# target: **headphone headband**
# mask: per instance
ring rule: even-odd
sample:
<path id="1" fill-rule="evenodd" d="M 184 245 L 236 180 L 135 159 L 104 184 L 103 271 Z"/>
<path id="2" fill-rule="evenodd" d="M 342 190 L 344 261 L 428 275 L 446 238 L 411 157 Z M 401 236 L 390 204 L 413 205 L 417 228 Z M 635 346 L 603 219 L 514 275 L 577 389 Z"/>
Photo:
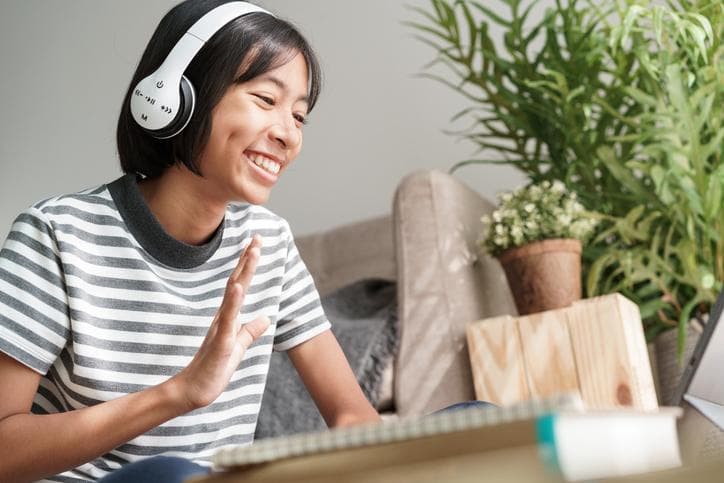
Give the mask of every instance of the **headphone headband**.
<path id="1" fill-rule="evenodd" d="M 272 15 L 267 10 L 247 2 L 233 1 L 222 5 L 211 10 L 195 22 L 174 46 L 158 69 L 139 82 L 132 93 L 130 105 L 132 115 L 135 121 L 153 136 L 162 139 L 173 137 L 180 132 L 189 123 L 195 102 L 195 91 L 189 80 L 182 74 L 202 47 L 213 35 L 232 20 L 250 13 L 260 12 Z"/>

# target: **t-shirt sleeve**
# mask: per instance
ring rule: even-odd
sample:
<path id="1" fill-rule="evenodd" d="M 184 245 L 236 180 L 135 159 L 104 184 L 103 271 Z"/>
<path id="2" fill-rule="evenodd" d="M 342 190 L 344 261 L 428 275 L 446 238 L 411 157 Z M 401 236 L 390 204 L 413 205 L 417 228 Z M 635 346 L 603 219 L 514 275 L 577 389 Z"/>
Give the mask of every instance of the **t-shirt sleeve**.
<path id="1" fill-rule="evenodd" d="M 312 278 L 299 254 L 288 226 L 286 226 L 287 240 L 287 255 L 282 283 L 282 288 L 276 332 L 274 338 L 273 344 L 274 351 L 286 351 L 332 328 L 325 314 L 316 288 Z"/>
<path id="2" fill-rule="evenodd" d="M 0 253 L 0 350 L 41 374 L 45 374 L 57 358 L 70 336 L 68 302 L 63 273 L 57 245 L 51 226 L 44 214 L 36 208 L 30 208 L 17 217 Z"/>

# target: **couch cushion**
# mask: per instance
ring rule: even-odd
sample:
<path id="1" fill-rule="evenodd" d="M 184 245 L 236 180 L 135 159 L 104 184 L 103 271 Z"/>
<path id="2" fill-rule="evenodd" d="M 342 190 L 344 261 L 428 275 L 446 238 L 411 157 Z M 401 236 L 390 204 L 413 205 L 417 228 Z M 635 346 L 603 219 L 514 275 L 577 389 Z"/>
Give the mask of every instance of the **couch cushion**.
<path id="1" fill-rule="evenodd" d="M 393 245 L 392 222 L 390 216 L 383 216 L 338 227 L 324 232 L 298 237 L 296 243 L 301 256 L 312 275 L 319 293 L 325 295 L 359 280 L 374 278 L 389 280 L 395 280 L 396 274 L 395 255 Z"/>
<path id="2" fill-rule="evenodd" d="M 386 367 L 391 364 L 399 342 L 397 335 L 396 283 L 378 279 L 367 279 L 353 283 L 320 298 L 331 325 L 331 329 L 338 341 L 363 392 L 372 405 L 380 410 L 389 408 L 381 398 L 385 389 L 381 385 L 389 383 L 385 378 Z M 298 375 L 286 352 L 273 352 L 271 358 L 270 367 L 255 435 L 255 439 L 319 430 L 327 428 L 317 408 Z"/>
<path id="3" fill-rule="evenodd" d="M 408 175 L 398 186 L 393 205 L 393 215 L 397 268 L 400 335 L 400 348 L 395 365 L 394 386 L 395 405 L 399 416 L 426 414 L 456 402 L 474 399 L 474 391 L 465 335 L 466 323 L 501 314 L 517 314 L 504 273 L 496 260 L 488 256 L 478 256 L 477 243 L 481 228 L 481 216 L 492 211 L 494 206 L 454 177 L 440 171 L 423 171 Z"/>

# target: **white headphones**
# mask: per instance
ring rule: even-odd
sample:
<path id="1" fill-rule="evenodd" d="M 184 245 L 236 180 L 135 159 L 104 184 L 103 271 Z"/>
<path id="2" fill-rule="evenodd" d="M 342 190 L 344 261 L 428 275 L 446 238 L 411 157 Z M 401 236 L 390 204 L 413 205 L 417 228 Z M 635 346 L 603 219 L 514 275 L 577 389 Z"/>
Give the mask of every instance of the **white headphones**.
<path id="1" fill-rule="evenodd" d="M 152 136 L 159 139 L 168 139 L 180 133 L 190 121 L 195 103 L 195 90 L 188 78 L 184 76 L 184 72 L 195 56 L 209 38 L 229 22 L 244 15 L 255 12 L 271 13 L 255 5 L 240 1 L 234 1 L 222 5 L 213 9 L 196 21 L 174 46 L 159 68 L 137 84 L 131 95 L 130 108 L 133 119 Z"/>

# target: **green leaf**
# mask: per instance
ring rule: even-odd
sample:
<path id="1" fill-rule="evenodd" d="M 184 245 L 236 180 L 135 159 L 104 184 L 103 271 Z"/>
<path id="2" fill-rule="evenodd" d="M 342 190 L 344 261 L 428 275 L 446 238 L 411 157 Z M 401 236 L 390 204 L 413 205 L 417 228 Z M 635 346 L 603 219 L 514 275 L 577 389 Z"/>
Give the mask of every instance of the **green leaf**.
<path id="1" fill-rule="evenodd" d="M 452 42 L 452 38 L 447 32 L 435 30 L 434 28 L 421 24 L 415 22 L 411 22 L 405 21 L 404 25 L 408 26 L 431 35 L 447 42 Z M 435 47 L 438 47 L 434 44 L 431 44 Z M 442 48 L 438 50 L 443 50 Z"/>
<path id="2" fill-rule="evenodd" d="M 630 210 L 626 215 L 619 223 L 619 229 L 622 235 L 632 241 L 641 238 L 640 234 L 637 228 L 638 221 L 646 209 L 646 205 L 638 205 Z"/>
<path id="3" fill-rule="evenodd" d="M 704 209 L 701 198 L 696 188 L 694 181 L 688 176 L 685 176 L 680 179 L 680 186 L 685 194 L 691 208 L 692 208 L 693 214 L 704 216 Z"/>
<path id="4" fill-rule="evenodd" d="M 697 55 L 701 56 L 703 64 L 707 62 L 706 34 L 704 30 L 693 25 L 690 25 L 688 30 L 692 38 L 696 44 L 697 50 Z"/>
<path id="5" fill-rule="evenodd" d="M 480 164 L 512 164 L 521 163 L 525 160 L 517 160 L 483 159 L 473 159 L 469 160 L 460 161 L 454 164 L 449 170 L 451 174 L 463 167 L 471 165 Z"/>
<path id="6" fill-rule="evenodd" d="M 657 99 L 641 90 L 637 88 L 633 87 L 624 87 L 623 90 L 636 101 L 639 103 L 652 108 L 656 108 L 659 104 Z"/>
<path id="7" fill-rule="evenodd" d="M 700 14 L 696 12 L 692 12 L 688 15 L 698 21 L 704 31 L 705 37 L 709 40 L 714 39 L 714 34 L 711 25 L 709 21 L 705 16 Z"/>
<path id="8" fill-rule="evenodd" d="M 649 199 L 652 197 L 641 184 L 627 168 L 617 159 L 613 150 L 607 146 L 600 146 L 596 154 L 606 167 L 616 179 L 633 193 L 642 199 Z"/>
<path id="9" fill-rule="evenodd" d="M 715 220 L 721 209 L 722 201 L 723 203 L 722 196 L 724 184 L 724 177 L 712 176 L 709 179 L 707 192 L 705 193 L 704 204 L 704 215 L 707 220 Z M 724 174 L 724 164 L 720 166 L 719 172 L 720 170 Z"/>
<path id="10" fill-rule="evenodd" d="M 643 304 L 639 304 L 639 309 L 641 317 L 644 320 L 654 317 L 659 310 L 663 309 L 669 305 L 659 298 L 657 298 Z"/>
<path id="11" fill-rule="evenodd" d="M 603 292 L 598 291 L 599 283 L 604 272 L 610 265 L 615 264 L 616 260 L 613 253 L 607 253 L 598 257 L 591 265 L 588 271 L 586 289 L 586 293 L 590 296 L 600 295 Z"/>
<path id="12" fill-rule="evenodd" d="M 632 29 L 638 18 L 644 11 L 643 7 L 637 5 L 633 5 L 629 7 L 629 8 L 623 21 L 622 31 L 621 31 L 619 43 L 622 48 L 630 41 L 630 34 Z"/>
<path id="13" fill-rule="evenodd" d="M 504 27 L 510 27 L 511 23 L 510 21 L 506 20 L 492 11 L 492 10 L 478 2 L 474 1 L 469 2 L 478 10 L 484 15 L 495 23 Z"/>
<path id="14" fill-rule="evenodd" d="M 469 36 L 469 40 L 468 43 L 469 49 L 466 60 L 467 64 L 471 64 L 475 54 L 476 39 L 477 35 L 476 22 L 471 13 L 465 2 L 458 2 L 457 4 L 462 8 L 465 18 L 466 18 Z"/>
<path id="15" fill-rule="evenodd" d="M 410 10 L 426 18 L 430 22 L 435 25 L 439 24 L 438 17 L 431 14 L 426 10 L 418 6 L 414 6 L 406 5 L 405 7 Z M 403 21 L 401 24 L 406 25 L 410 23 L 406 21 Z"/>
<path id="16" fill-rule="evenodd" d="M 663 20 L 663 10 L 659 8 L 655 8 L 653 11 L 653 25 L 657 43 L 660 45 L 662 44 Z"/>

